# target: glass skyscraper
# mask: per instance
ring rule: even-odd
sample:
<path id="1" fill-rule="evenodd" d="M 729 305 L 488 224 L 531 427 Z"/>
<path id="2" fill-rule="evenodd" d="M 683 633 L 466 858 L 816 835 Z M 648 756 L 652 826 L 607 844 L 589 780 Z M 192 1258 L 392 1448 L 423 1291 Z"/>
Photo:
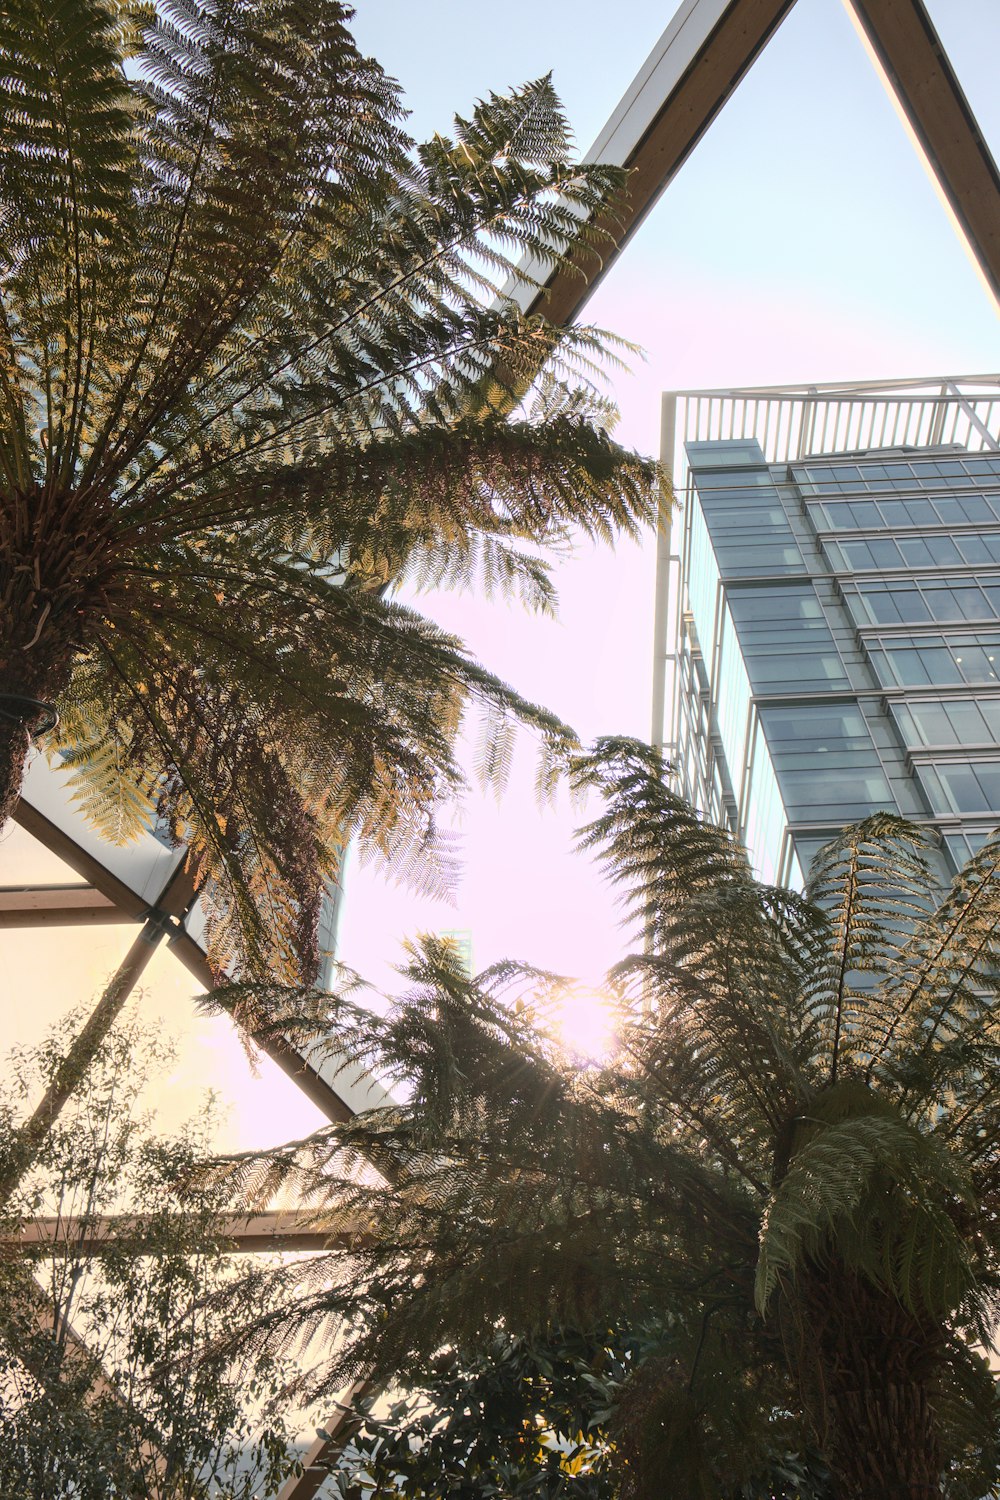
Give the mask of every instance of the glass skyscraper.
<path id="1" fill-rule="evenodd" d="M 726 822 L 744 839 L 763 878 L 799 885 L 813 853 L 837 828 L 883 808 L 932 827 L 942 883 L 1000 820 L 1000 386 L 996 379 L 938 380 L 905 384 L 686 394 L 665 399 L 665 460 L 673 467 L 678 504 L 670 530 L 661 536 L 658 579 L 654 738 L 665 746 L 683 792 L 716 821 Z"/>

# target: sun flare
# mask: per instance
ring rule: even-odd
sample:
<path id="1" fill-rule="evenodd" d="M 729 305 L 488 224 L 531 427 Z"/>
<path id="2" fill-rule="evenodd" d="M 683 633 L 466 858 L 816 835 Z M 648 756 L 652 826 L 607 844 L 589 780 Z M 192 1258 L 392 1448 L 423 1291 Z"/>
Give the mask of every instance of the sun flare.
<path id="1" fill-rule="evenodd" d="M 618 1008 L 611 997 L 598 991 L 577 990 L 567 993 L 557 1004 L 554 1014 L 555 1030 L 564 1049 L 571 1057 L 587 1064 L 604 1064 L 615 1051 L 619 1018 Z"/>

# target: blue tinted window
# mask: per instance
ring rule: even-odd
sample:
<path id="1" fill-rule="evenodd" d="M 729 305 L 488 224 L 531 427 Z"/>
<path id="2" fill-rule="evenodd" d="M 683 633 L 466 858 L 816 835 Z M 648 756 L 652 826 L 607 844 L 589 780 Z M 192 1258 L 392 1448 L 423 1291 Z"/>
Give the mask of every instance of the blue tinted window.
<path id="1" fill-rule="evenodd" d="M 917 650 L 901 650 L 889 652 L 889 659 L 893 665 L 895 678 L 902 686 L 919 685 L 938 682 L 942 680 L 935 670 L 934 657 L 935 653 Z M 947 652 L 942 652 L 937 655 L 944 656 L 950 665 L 951 659 Z M 961 681 L 956 672 L 954 680 Z"/>
<path id="2" fill-rule="evenodd" d="M 968 522 L 975 524 L 989 524 L 994 518 L 993 507 L 986 498 L 973 495 L 964 495 L 961 502 Z"/>
<path id="3" fill-rule="evenodd" d="M 983 846 L 992 830 L 980 829 L 963 830 L 959 833 L 945 835 L 944 842 L 955 871 L 960 870 L 967 862 Z"/>
<path id="4" fill-rule="evenodd" d="M 731 440 L 692 441 L 685 444 L 690 469 L 697 470 L 703 465 L 707 469 L 753 467 L 766 468 L 763 452 L 754 439 L 729 439 Z"/>
<path id="5" fill-rule="evenodd" d="M 843 558 L 846 566 L 850 570 L 865 570 L 874 567 L 874 562 L 868 542 L 863 541 L 845 542 L 837 548 Z"/>
<path id="6" fill-rule="evenodd" d="M 883 569 L 890 569 L 899 566 L 900 554 L 900 549 L 895 541 L 887 539 L 873 539 L 869 544 L 873 561 L 876 566 Z"/>
<path id="7" fill-rule="evenodd" d="M 856 703 L 825 703 L 761 708 L 760 717 L 783 800 L 790 815 L 799 820 L 835 817 L 847 820 L 893 804 L 892 795 L 862 713 Z"/>
<path id="8" fill-rule="evenodd" d="M 901 585 L 892 589 L 892 596 L 899 612 L 899 618 L 906 622 L 920 622 L 934 618 L 928 602 L 913 585 Z"/>
<path id="9" fill-rule="evenodd" d="M 765 587 L 727 586 L 727 598 L 751 682 L 761 689 L 794 682 L 804 689 L 847 683 L 846 675 L 818 599 L 811 585 L 790 584 Z"/>
<path id="10" fill-rule="evenodd" d="M 933 619 L 943 622 L 971 620 L 992 616 L 993 612 L 978 586 L 960 587 L 926 587 L 922 595 Z"/>
<path id="11" fill-rule="evenodd" d="M 995 668 L 1000 662 L 1000 638 L 991 638 L 988 634 L 976 636 L 950 634 L 946 637 L 934 636 L 913 640 L 887 641 L 869 644 L 868 653 L 880 681 L 885 687 L 934 685 L 947 686 L 963 683 L 989 685 L 999 681 Z"/>
<path id="12" fill-rule="evenodd" d="M 971 565 L 993 562 L 997 560 L 998 550 L 992 538 L 962 536 L 960 542 L 960 549 L 964 561 Z"/>
<path id="13" fill-rule="evenodd" d="M 917 774 L 935 812 L 947 815 L 988 815 L 995 820 L 1000 814 L 1000 762 L 993 761 L 981 762 L 976 761 L 967 763 L 923 765 L 917 768 Z"/>
<path id="14" fill-rule="evenodd" d="M 986 579 L 981 587 L 968 578 L 953 578 L 947 580 L 886 582 L 882 584 L 864 581 L 859 584 L 857 593 L 847 589 L 849 604 L 860 624 L 923 623 L 933 619 L 942 623 L 1000 619 L 1000 581 Z"/>
<path id="15" fill-rule="evenodd" d="M 950 745 L 958 742 L 954 724 L 944 705 L 939 702 L 909 704 L 909 717 L 916 735 L 908 732 L 905 736 L 908 745 Z"/>
<path id="16" fill-rule="evenodd" d="M 892 704 L 891 712 L 908 748 L 962 745 L 988 745 L 996 739 L 996 730 L 1000 725 L 1000 699 L 988 705 L 975 699 L 917 699 L 905 704 Z"/>
<path id="17" fill-rule="evenodd" d="M 977 643 L 956 644 L 953 655 L 962 680 L 966 682 L 992 682 L 998 680 L 996 666 L 1000 661 L 1000 642 L 981 645 Z"/>

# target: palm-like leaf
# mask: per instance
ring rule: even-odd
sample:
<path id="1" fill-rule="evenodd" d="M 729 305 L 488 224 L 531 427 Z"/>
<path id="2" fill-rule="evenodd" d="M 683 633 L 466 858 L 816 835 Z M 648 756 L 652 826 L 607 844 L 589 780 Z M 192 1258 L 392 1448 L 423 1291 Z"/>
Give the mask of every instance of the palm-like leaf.
<path id="1" fill-rule="evenodd" d="M 820 854 L 810 889 L 823 906 L 755 884 L 740 847 L 677 800 L 654 751 L 614 739 L 574 763 L 578 785 L 601 793 L 607 805 L 581 838 L 600 853 L 644 944 L 617 972 L 626 1017 L 616 1064 L 582 1073 L 560 1056 L 543 1024 L 552 979 L 507 967 L 470 982 L 434 944 L 414 956 L 411 991 L 385 1020 L 316 997 L 308 1023 L 358 1065 L 397 1081 L 404 1103 L 370 1112 L 286 1152 L 219 1166 L 253 1203 L 296 1181 L 333 1231 L 364 1234 L 320 1270 L 310 1267 L 271 1330 L 332 1317 L 343 1333 L 327 1371 L 417 1369 L 441 1342 L 475 1340 L 500 1324 L 513 1331 L 655 1324 L 670 1335 L 621 1397 L 622 1442 L 634 1495 L 659 1495 L 666 1468 L 683 1496 L 718 1493 L 724 1477 L 750 1476 L 768 1451 L 777 1412 L 820 1449 L 838 1496 L 943 1492 L 974 1500 L 999 1482 L 994 1379 L 972 1345 L 992 1339 L 1000 1288 L 1000 1042 L 997 1032 L 997 842 L 988 843 L 942 900 L 929 883 L 923 832 L 882 814 L 845 831 Z M 249 1009 L 251 1023 L 288 1024 L 289 995 L 250 987 L 225 1001 Z"/>
<path id="2" fill-rule="evenodd" d="M 831 1084 L 835 1083 L 846 1059 L 867 1059 L 873 1042 L 872 1027 L 877 1027 L 880 1008 L 871 976 L 881 976 L 914 927 L 927 919 L 934 907 L 932 878 L 922 852 L 926 840 L 913 826 L 896 817 L 880 814 L 869 818 L 820 850 L 809 876 L 809 897 L 831 917 L 832 939 L 824 962 L 815 969 L 806 990 L 808 1008 L 821 1019 Z"/>
<path id="3" fill-rule="evenodd" d="M 735 1263 L 744 1264 L 756 1238 L 743 1183 L 721 1179 L 678 1147 L 670 1133 L 643 1120 L 627 1087 L 609 1091 L 598 1078 L 574 1073 L 538 1020 L 562 982 L 507 964 L 470 981 L 447 946 L 430 940 L 412 953 L 404 1002 L 383 1021 L 348 1000 L 315 995 L 311 1009 L 289 1012 L 287 992 L 248 985 L 222 992 L 215 1000 L 261 1032 L 269 1023 L 285 1034 L 298 1023 L 322 1034 L 347 1071 L 376 1071 L 408 1100 L 369 1112 L 277 1154 L 233 1159 L 216 1168 L 251 1202 L 264 1202 L 280 1189 L 301 1193 L 330 1235 L 357 1239 L 302 1272 L 283 1322 L 289 1331 L 338 1316 L 353 1323 L 356 1336 L 338 1344 L 311 1377 L 322 1382 L 362 1369 L 419 1368 L 446 1338 L 473 1343 L 502 1319 L 537 1334 L 552 1322 L 579 1328 L 626 1309 L 616 1288 L 653 1313 L 669 1288 L 701 1276 L 701 1252 L 672 1239 L 677 1212 L 697 1212 L 705 1238 L 732 1246 Z M 377 1312 L 392 1305 L 391 1327 Z M 516 1000 L 528 994 L 533 1006 L 522 1010 Z M 362 1308 L 376 1320 L 366 1331 Z M 680 1257 L 671 1263 L 668 1241 Z"/>
<path id="4" fill-rule="evenodd" d="M 311 966 L 317 890 L 352 832 L 407 860 L 430 839 L 436 795 L 459 784 L 453 746 L 466 703 L 479 701 L 496 721 L 535 723 L 551 749 L 567 732 L 492 679 L 454 643 L 380 597 L 401 576 L 520 592 L 532 607 L 550 608 L 553 590 L 535 548 L 561 542 L 572 525 L 604 540 L 650 516 L 655 470 L 607 437 L 607 410 L 590 392 L 590 376 L 616 345 L 594 329 L 556 330 L 499 293 L 527 251 L 547 265 L 598 239 L 588 220 L 608 208 L 623 178 L 611 167 L 572 165 L 565 122 L 547 78 L 481 104 L 454 131 L 417 149 L 401 130 L 398 88 L 353 46 L 341 0 L 164 0 L 155 12 L 124 0 L 19 0 L 0 17 L 0 104 L 7 126 L 0 150 L 0 724 L 0 820 L 14 804 L 38 702 L 58 701 L 66 728 L 50 746 L 71 752 L 81 807 L 121 838 L 154 815 L 188 841 L 211 906 L 212 961 L 260 973 L 270 932 L 286 978 Z M 539 375 L 538 399 L 514 421 L 508 416 Z"/>

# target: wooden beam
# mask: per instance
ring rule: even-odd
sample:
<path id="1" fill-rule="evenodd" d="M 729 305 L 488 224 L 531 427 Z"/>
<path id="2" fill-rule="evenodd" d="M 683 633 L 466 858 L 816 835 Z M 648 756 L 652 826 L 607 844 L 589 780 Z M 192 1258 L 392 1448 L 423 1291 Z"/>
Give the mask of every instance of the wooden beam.
<path id="1" fill-rule="evenodd" d="M 279 1492 L 278 1500 L 312 1500 L 335 1468 L 337 1458 L 360 1423 L 352 1403 L 371 1389 L 369 1382 L 363 1380 L 354 1383 L 345 1394 L 345 1399 L 331 1415 L 304 1456 L 302 1474 L 289 1479 Z"/>
<path id="2" fill-rule="evenodd" d="M 1000 173 L 922 0 L 846 0 L 869 54 L 894 100 L 992 297 L 1000 305 Z"/>
<path id="3" fill-rule="evenodd" d="M 539 292 L 521 299 L 527 311 L 541 313 L 555 323 L 570 323 L 674 177 L 791 8 L 795 0 L 682 0 L 676 14 L 585 159 L 613 163 L 630 170 L 628 187 L 619 211 L 598 221 L 609 237 L 601 254 L 580 250 L 567 265 L 550 273 Z M 922 0 L 844 0 L 875 65 L 899 109 L 992 296 L 1000 303 L 1000 174 Z"/>
<path id="4" fill-rule="evenodd" d="M 14 814 L 18 824 L 87 880 L 97 897 L 105 897 L 121 915 L 120 921 L 141 920 L 150 912 L 150 903 L 141 898 L 59 826 L 22 798 Z M 354 1110 L 324 1078 L 321 1072 L 303 1057 L 291 1044 L 281 1038 L 256 1036 L 253 1040 L 331 1122 L 345 1122 L 353 1117 Z M 200 985 L 210 991 L 216 983 L 202 946 L 185 930 L 172 933 L 167 944 Z M 174 868 L 164 890 L 153 904 L 153 908 L 179 918 L 184 912 L 191 897 L 182 864 Z M 133 988 L 153 951 L 141 933 L 121 966 Z M 5 924 L 0 900 L 0 928 Z M 43 925 L 21 922 L 16 925 Z"/>
<path id="5" fill-rule="evenodd" d="M 346 1123 L 354 1117 L 355 1111 L 352 1107 L 323 1076 L 291 1043 L 280 1037 L 251 1034 L 254 1042 L 296 1085 L 300 1090 L 332 1123 Z"/>
<path id="6" fill-rule="evenodd" d="M 14 820 L 31 835 L 62 860 L 91 886 L 110 900 L 129 918 L 139 921 L 151 905 L 106 868 L 98 859 L 85 849 L 68 833 L 22 797 L 13 814 Z"/>
<path id="7" fill-rule="evenodd" d="M 24 928 L 122 923 L 135 920 L 105 894 L 86 884 L 51 884 L 17 887 L 0 887 L 0 928 Z"/>
<path id="8" fill-rule="evenodd" d="M 226 1254 L 317 1251 L 358 1246 L 368 1241 L 365 1235 L 332 1235 L 317 1224 L 317 1214 L 304 1211 L 272 1210 L 250 1215 L 225 1215 L 213 1227 L 213 1233 L 227 1241 Z M 143 1233 L 147 1220 L 142 1215 L 118 1214 L 82 1219 L 75 1217 L 42 1217 L 25 1222 L 16 1234 L 0 1241 L 4 1247 L 30 1253 L 35 1259 L 66 1252 L 81 1257 L 99 1256 L 114 1248 L 117 1240 Z M 156 1255 L 155 1244 L 144 1253 Z"/>
<path id="9" fill-rule="evenodd" d="M 0 1203 L 6 1203 L 19 1181 L 35 1160 L 42 1144 L 82 1079 L 166 933 L 187 911 L 194 897 L 194 882 L 188 871 L 181 864 L 172 872 L 160 894 L 160 905 L 147 911 L 144 923 L 94 1009 L 57 1067 L 43 1097 L 28 1120 L 14 1134 L 8 1160 L 0 1175 Z"/>
<path id="10" fill-rule="evenodd" d="M 556 269 L 526 307 L 558 324 L 569 324 L 664 191 L 791 8 L 793 0 L 684 0 L 660 41 L 585 159 L 623 166 L 631 172 L 625 196 L 616 213 L 597 221 L 610 237 L 600 256 L 585 251 L 572 258 L 570 266 Z"/>
<path id="11" fill-rule="evenodd" d="M 289 1042 L 279 1036 L 250 1033 L 254 1044 L 278 1066 L 313 1104 L 332 1122 L 345 1123 L 353 1118 L 354 1110 L 316 1068 Z M 207 991 L 213 989 L 216 983 L 202 948 L 187 932 L 178 932 L 169 940 L 168 947 Z"/>

